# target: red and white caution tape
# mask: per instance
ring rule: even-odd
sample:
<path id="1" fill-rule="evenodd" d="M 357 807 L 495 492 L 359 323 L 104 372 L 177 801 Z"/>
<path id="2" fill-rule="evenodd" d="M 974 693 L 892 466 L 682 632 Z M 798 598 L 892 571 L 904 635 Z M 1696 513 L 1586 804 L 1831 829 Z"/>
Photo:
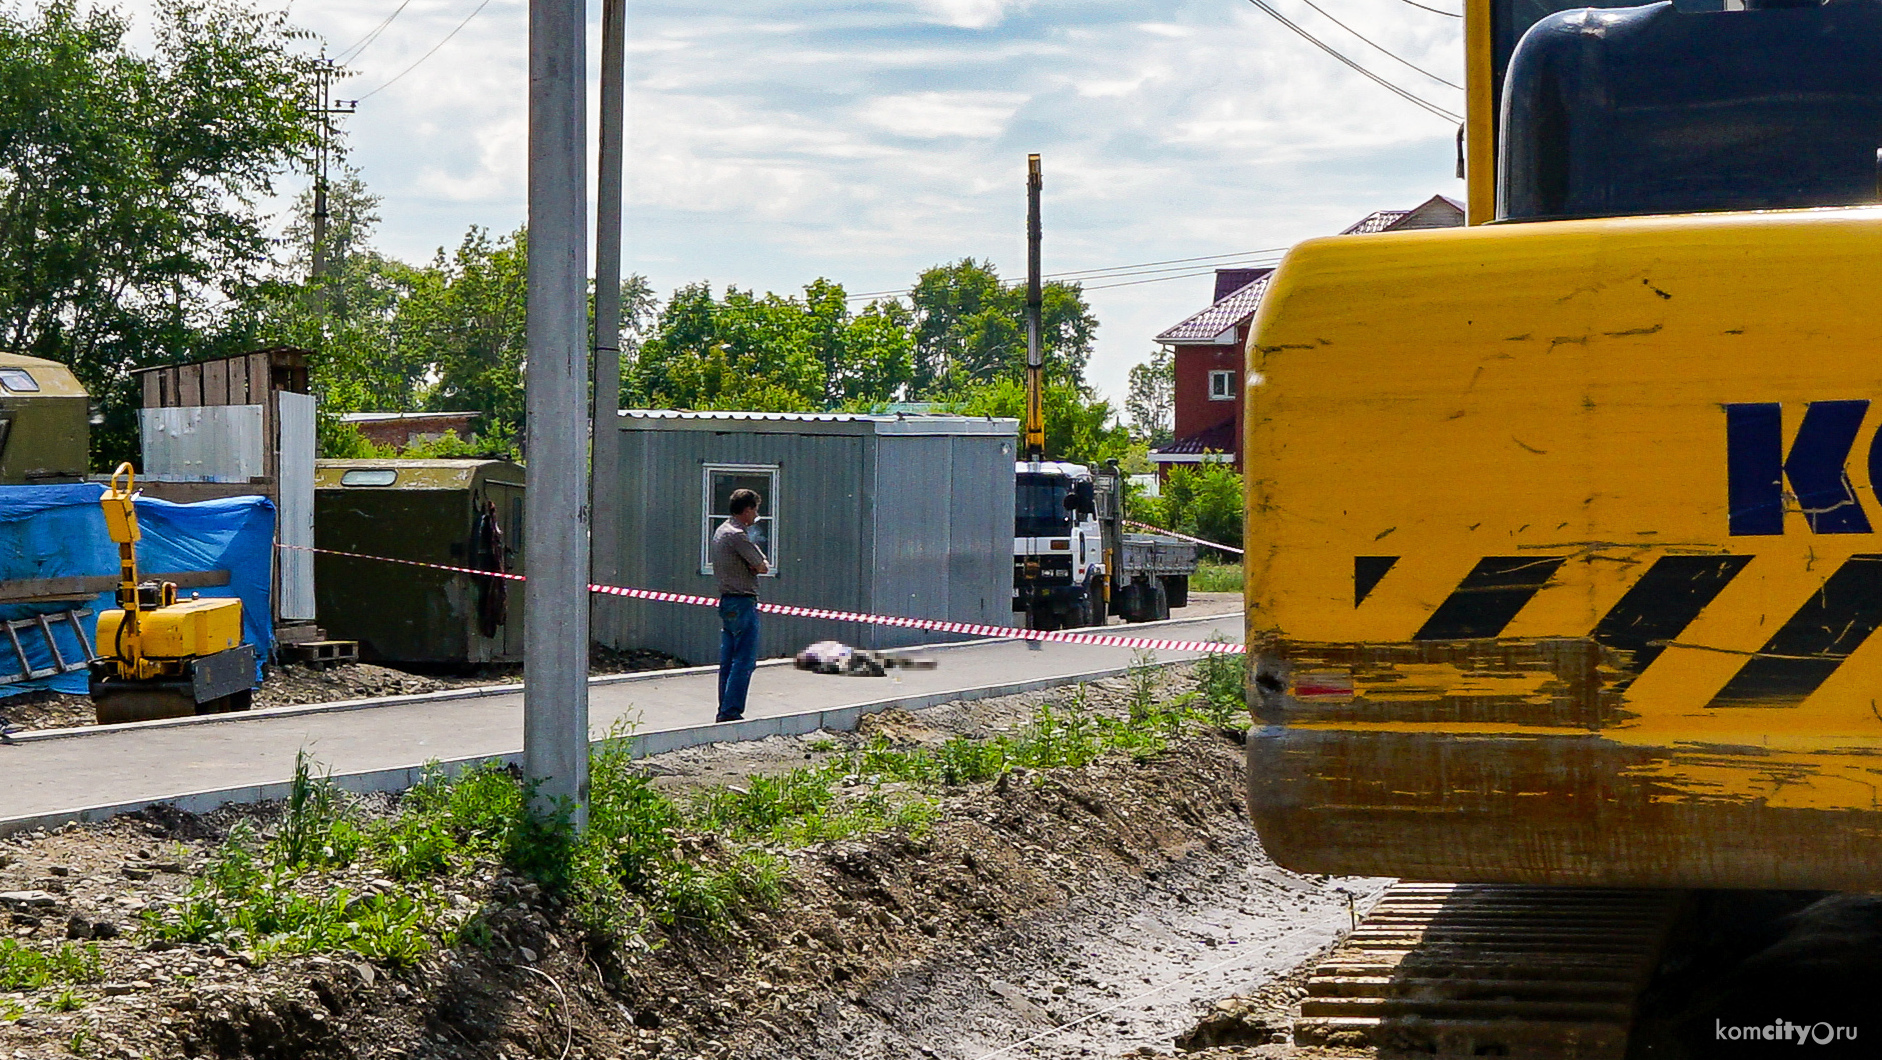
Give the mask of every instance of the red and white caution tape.
<path id="1" fill-rule="evenodd" d="M 919 629 L 958 634 L 1165 651 L 1189 651 L 1226 654 L 1245 654 L 1244 645 L 1222 642 L 1148 638 L 1104 634 L 1049 631 L 852 612 L 760 602 L 757 606 L 761 612 L 786 616 Z M 303 546 L 280 544 L 279 548 L 418 567 L 519 582 L 527 580 L 523 575 Z M 718 606 L 719 598 L 630 587 L 589 584 L 589 592 L 642 600 L 700 606 Z"/>
<path id="2" fill-rule="evenodd" d="M 1126 525 L 1139 529 L 1179 539 L 1206 546 L 1237 555 L 1245 555 L 1244 550 L 1172 531 L 1132 520 L 1125 520 Z"/>

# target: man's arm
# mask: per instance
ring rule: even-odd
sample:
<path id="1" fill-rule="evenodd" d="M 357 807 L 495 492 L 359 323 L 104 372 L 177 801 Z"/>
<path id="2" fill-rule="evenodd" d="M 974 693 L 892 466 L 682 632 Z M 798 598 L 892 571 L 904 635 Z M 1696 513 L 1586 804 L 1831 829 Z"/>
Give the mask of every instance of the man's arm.
<path id="1" fill-rule="evenodd" d="M 733 548 L 752 570 L 757 575 L 765 575 L 769 570 L 768 561 L 760 549 L 752 542 L 747 534 L 740 533 L 733 539 Z"/>

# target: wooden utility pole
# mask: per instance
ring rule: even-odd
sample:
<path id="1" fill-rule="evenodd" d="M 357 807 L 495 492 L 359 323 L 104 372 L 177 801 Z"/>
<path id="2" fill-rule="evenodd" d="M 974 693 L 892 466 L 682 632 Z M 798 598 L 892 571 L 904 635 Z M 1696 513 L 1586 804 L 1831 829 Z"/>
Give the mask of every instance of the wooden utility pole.
<path id="1" fill-rule="evenodd" d="M 588 380 L 585 59 L 585 3 L 581 0 L 531 0 L 529 30 L 529 125 L 526 415 L 527 483 L 524 536 L 528 579 L 525 585 L 524 762 L 526 777 L 537 785 L 533 810 L 542 815 L 566 809 L 576 829 L 585 828 L 588 791 L 589 544 L 588 539 Z"/>

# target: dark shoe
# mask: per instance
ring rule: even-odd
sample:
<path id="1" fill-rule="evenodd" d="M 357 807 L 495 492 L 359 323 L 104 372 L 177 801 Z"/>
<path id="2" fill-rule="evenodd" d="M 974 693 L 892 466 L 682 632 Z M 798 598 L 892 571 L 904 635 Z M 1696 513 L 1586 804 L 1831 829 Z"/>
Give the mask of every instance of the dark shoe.
<path id="1" fill-rule="evenodd" d="M 742 715 L 737 716 L 725 717 L 723 716 L 714 718 L 716 723 L 734 722 L 744 720 Z"/>

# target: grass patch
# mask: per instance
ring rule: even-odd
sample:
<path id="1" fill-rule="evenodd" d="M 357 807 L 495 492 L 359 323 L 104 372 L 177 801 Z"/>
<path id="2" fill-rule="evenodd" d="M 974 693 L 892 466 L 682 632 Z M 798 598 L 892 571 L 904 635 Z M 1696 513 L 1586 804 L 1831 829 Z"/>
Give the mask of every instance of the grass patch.
<path id="1" fill-rule="evenodd" d="M 1131 675 L 1127 716 L 1095 715 L 1077 688 L 1061 706 L 1042 706 L 1024 724 L 984 739 L 953 737 L 934 747 L 897 748 L 881 737 L 846 752 L 834 741 L 820 741 L 826 761 L 676 797 L 657 789 L 633 758 L 625 731 L 591 751 L 588 826 L 578 837 L 566 812 L 531 814 L 532 788 L 493 762 L 452 777 L 430 770 L 390 817 L 374 818 L 300 756 L 280 823 L 267 836 L 240 825 L 215 852 L 185 898 L 144 918 L 147 935 L 178 943 L 220 943 L 262 960 L 285 953 L 348 953 L 393 966 L 410 965 L 440 946 L 489 946 L 494 932 L 485 915 L 452 908 L 445 884 L 499 864 L 536 882 L 600 943 L 617 945 L 642 936 L 651 924 L 722 932 L 750 907 L 775 905 L 785 894 L 785 850 L 894 829 L 923 830 L 939 816 L 939 796 L 949 787 L 994 780 L 1015 769 L 1076 768 L 1109 753 L 1157 755 L 1192 721 L 1221 722 L 1229 672 L 1206 670 L 1203 690 L 1167 703 L 1158 699 L 1161 670 L 1142 656 Z M 325 873 L 356 865 L 380 881 L 365 894 L 331 886 Z M 5 940 L 0 940 L 0 990 L 5 987 Z"/>
<path id="2" fill-rule="evenodd" d="M 65 985 L 97 982 L 102 976 L 99 947 L 95 944 L 64 943 L 46 952 L 24 945 L 13 939 L 0 939 L 0 991 L 34 990 L 51 985 Z"/>
<path id="3" fill-rule="evenodd" d="M 1244 587 L 1244 572 L 1241 562 L 1225 563 L 1201 558 L 1195 571 L 1190 577 L 1190 589 L 1200 592 L 1242 592 Z"/>

